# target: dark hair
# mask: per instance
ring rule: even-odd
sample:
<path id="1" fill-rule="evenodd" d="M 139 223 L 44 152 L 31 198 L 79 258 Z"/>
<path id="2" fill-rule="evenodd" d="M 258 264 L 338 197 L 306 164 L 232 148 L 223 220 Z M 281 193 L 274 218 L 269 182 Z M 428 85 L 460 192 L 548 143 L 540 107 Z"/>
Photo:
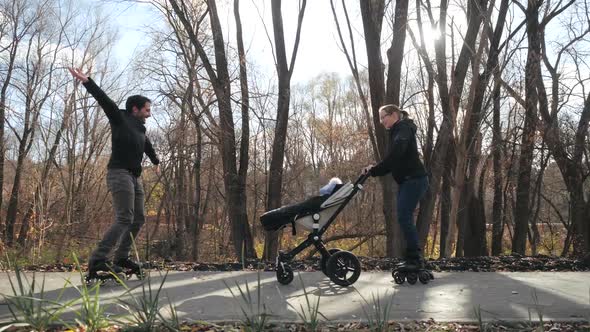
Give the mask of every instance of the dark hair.
<path id="1" fill-rule="evenodd" d="M 143 108 L 147 102 L 151 103 L 150 99 L 144 96 L 140 95 L 133 95 L 129 97 L 128 96 L 125 106 L 126 112 L 130 114 L 132 113 L 133 107 L 137 107 L 139 109 Z"/>

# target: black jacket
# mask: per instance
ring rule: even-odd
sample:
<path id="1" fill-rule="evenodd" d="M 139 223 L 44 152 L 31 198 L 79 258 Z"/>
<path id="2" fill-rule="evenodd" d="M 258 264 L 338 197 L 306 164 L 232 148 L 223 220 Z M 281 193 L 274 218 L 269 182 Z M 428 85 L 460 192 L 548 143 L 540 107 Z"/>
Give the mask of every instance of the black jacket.
<path id="1" fill-rule="evenodd" d="M 89 78 L 88 82 L 83 84 L 91 95 L 95 98 L 104 111 L 109 121 L 112 133 L 111 139 L 112 153 L 107 168 L 126 169 L 132 172 L 135 176 L 140 177 L 142 170 L 141 164 L 144 152 L 154 165 L 159 165 L 159 160 L 151 143 L 145 134 L 146 129 L 141 121 L 128 113 L 124 110 L 120 110 L 115 102 L 110 99 L 106 94 L 93 80 Z"/>
<path id="2" fill-rule="evenodd" d="M 420 177 L 427 175 L 423 164 L 420 159 L 415 136 L 416 130 L 416 126 L 412 120 L 401 120 L 394 124 L 389 130 L 389 140 L 386 155 L 381 162 L 370 169 L 370 174 L 372 177 L 385 175 L 391 172 L 397 183 L 400 184 L 409 179 Z"/>

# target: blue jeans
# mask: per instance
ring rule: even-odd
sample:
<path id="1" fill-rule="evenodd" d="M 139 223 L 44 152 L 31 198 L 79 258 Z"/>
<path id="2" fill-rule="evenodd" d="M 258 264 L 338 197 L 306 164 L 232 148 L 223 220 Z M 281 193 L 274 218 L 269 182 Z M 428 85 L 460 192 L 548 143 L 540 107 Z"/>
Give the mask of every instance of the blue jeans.
<path id="1" fill-rule="evenodd" d="M 417 252 L 419 248 L 417 230 L 413 220 L 413 214 L 417 205 L 428 189 L 429 183 L 427 176 L 409 179 L 400 184 L 397 199 L 397 207 L 398 221 L 406 239 L 407 247 L 407 252 Z"/>

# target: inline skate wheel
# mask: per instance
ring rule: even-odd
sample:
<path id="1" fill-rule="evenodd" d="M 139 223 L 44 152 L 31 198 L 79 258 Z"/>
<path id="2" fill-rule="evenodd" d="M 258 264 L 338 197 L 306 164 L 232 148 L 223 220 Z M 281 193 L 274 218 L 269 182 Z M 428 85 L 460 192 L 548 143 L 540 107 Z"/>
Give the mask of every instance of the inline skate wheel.
<path id="1" fill-rule="evenodd" d="M 143 270 L 144 269 L 141 269 L 136 273 L 135 274 L 138 280 L 144 280 L 145 278 L 145 274 Z"/>
<path id="2" fill-rule="evenodd" d="M 405 274 L 401 272 L 397 271 L 393 271 L 392 274 L 395 283 L 400 285 L 404 283 L 406 278 Z"/>
<path id="3" fill-rule="evenodd" d="M 413 285 L 417 282 L 418 278 L 418 274 L 414 272 L 407 274 L 407 280 L 409 284 Z"/>
<path id="4" fill-rule="evenodd" d="M 111 280 L 116 284 L 124 284 L 125 282 L 128 278 L 127 274 L 126 274 L 122 272 L 111 276 L 108 278 Z"/>
<path id="5" fill-rule="evenodd" d="M 86 286 L 90 286 L 94 284 L 97 280 L 96 277 L 91 277 L 90 275 L 86 275 L 88 276 L 85 276 L 84 281 L 86 285 Z"/>
<path id="6" fill-rule="evenodd" d="M 418 275 L 418 277 L 419 281 L 423 284 L 428 284 L 431 279 L 431 275 L 429 272 L 425 271 L 420 271 Z"/>
<path id="7" fill-rule="evenodd" d="M 138 271 L 130 271 L 125 273 L 127 281 L 128 280 L 130 280 L 134 274 L 136 276 L 138 280 L 142 280 L 146 277 L 141 269 Z"/>

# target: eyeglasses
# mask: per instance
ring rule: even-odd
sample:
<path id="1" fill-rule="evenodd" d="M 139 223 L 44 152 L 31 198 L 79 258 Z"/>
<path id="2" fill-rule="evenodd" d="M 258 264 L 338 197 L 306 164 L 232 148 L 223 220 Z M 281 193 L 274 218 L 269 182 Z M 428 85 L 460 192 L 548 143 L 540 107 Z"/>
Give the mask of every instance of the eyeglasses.
<path id="1" fill-rule="evenodd" d="M 386 114 L 384 115 L 379 117 L 380 121 L 383 121 L 385 117 L 392 115 L 393 114 Z"/>

